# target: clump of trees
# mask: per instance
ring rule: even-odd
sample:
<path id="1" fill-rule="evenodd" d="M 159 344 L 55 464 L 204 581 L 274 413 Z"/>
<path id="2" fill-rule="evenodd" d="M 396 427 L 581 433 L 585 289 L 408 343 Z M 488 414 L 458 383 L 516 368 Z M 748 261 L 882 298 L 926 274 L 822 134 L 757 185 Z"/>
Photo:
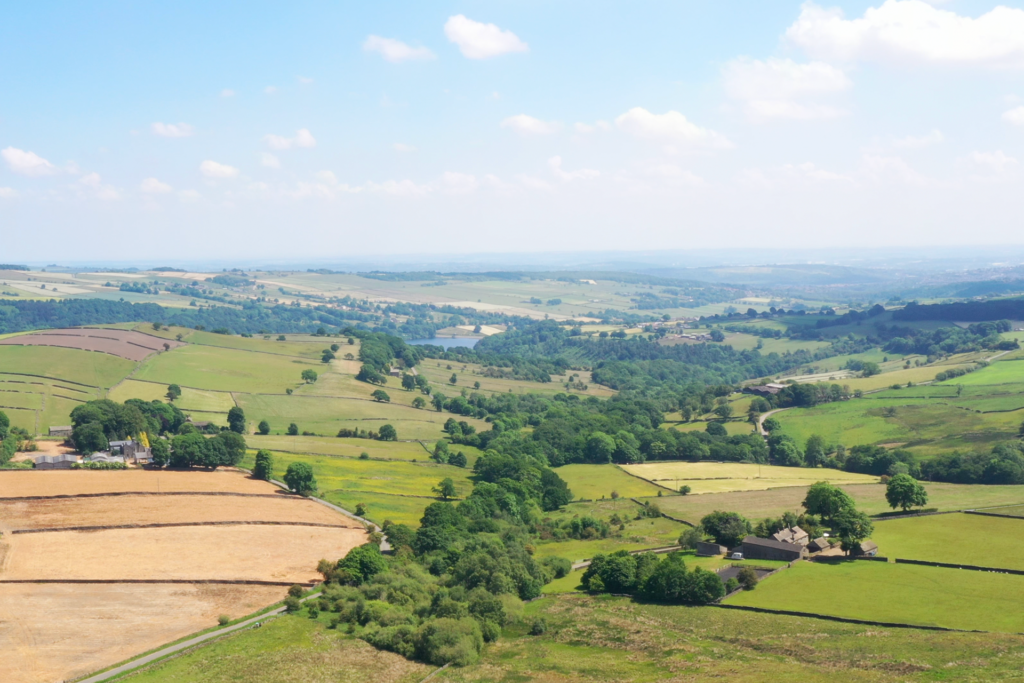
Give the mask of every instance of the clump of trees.
<path id="1" fill-rule="evenodd" d="M 623 550 L 607 555 L 601 554 L 595 555 L 581 580 L 581 585 L 591 593 L 610 593 L 634 595 L 646 600 L 674 604 L 704 605 L 719 599 L 725 595 L 725 588 L 717 574 L 697 567 L 688 571 L 681 553 L 671 553 L 663 560 L 653 553 L 642 553 L 633 555 Z"/>

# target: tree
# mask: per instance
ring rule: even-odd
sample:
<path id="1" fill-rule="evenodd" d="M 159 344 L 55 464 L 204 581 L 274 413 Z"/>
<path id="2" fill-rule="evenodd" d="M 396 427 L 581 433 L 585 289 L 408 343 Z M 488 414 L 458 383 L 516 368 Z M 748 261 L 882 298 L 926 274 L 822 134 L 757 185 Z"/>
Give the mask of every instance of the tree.
<path id="1" fill-rule="evenodd" d="M 318 378 L 318 373 L 311 369 L 306 369 L 301 372 L 301 378 L 304 382 L 309 383 L 315 383 Z"/>
<path id="2" fill-rule="evenodd" d="M 825 481 L 814 483 L 809 489 L 802 504 L 809 514 L 820 516 L 825 523 L 831 525 L 836 517 L 843 511 L 855 507 L 853 500 L 846 492 Z"/>
<path id="3" fill-rule="evenodd" d="M 437 411 L 438 412 L 442 412 L 447 402 L 447 397 L 443 394 L 439 392 L 435 392 L 432 397 L 431 401 Z"/>
<path id="4" fill-rule="evenodd" d="M 270 426 L 267 420 L 262 420 L 259 424 L 257 430 L 260 435 L 268 435 L 270 432 Z"/>
<path id="5" fill-rule="evenodd" d="M 255 465 L 253 471 L 253 476 L 258 479 L 265 480 L 271 480 L 273 472 L 273 457 L 270 451 L 260 449 L 255 456 Z"/>
<path id="6" fill-rule="evenodd" d="M 457 377 L 456 373 L 453 373 L 450 378 L 449 381 L 450 384 L 455 385 L 457 382 Z"/>
<path id="7" fill-rule="evenodd" d="M 228 412 L 227 419 L 231 431 L 240 434 L 245 433 L 246 427 L 246 421 L 244 412 L 242 408 L 234 405 Z"/>
<path id="8" fill-rule="evenodd" d="M 464 468 L 467 466 L 467 457 L 462 451 L 458 451 L 458 452 L 449 456 L 448 460 L 448 464 L 459 467 Z"/>
<path id="9" fill-rule="evenodd" d="M 173 401 L 177 399 L 181 396 L 181 389 L 179 385 L 175 384 L 170 384 L 167 389 L 166 396 L 169 401 Z"/>
<path id="10" fill-rule="evenodd" d="M 436 494 L 446 501 L 450 499 L 455 498 L 457 494 L 455 484 L 451 478 L 442 479 L 437 486 L 432 489 Z"/>
<path id="11" fill-rule="evenodd" d="M 287 435 L 298 435 L 299 431 L 298 427 L 296 423 L 290 423 L 287 429 Z"/>
<path id="12" fill-rule="evenodd" d="M 317 489 L 317 483 L 315 479 L 312 467 L 308 463 L 300 462 L 292 462 L 288 467 L 284 479 L 285 484 L 294 492 L 304 496 L 312 495 Z"/>
<path id="13" fill-rule="evenodd" d="M 707 434 L 713 437 L 724 437 L 728 436 L 728 431 L 722 423 L 716 422 L 709 422 L 706 427 L 705 430 Z"/>
<path id="14" fill-rule="evenodd" d="M 833 533 L 840 538 L 842 548 L 846 553 L 859 550 L 861 542 L 868 538 L 873 532 L 873 525 L 869 518 L 866 514 L 851 507 L 843 510 L 834 518 L 832 526 Z"/>
<path id="15" fill-rule="evenodd" d="M 407 391 L 413 391 L 416 387 L 416 378 L 412 375 L 408 373 L 402 373 L 401 380 L 402 388 Z"/>
<path id="16" fill-rule="evenodd" d="M 72 433 L 72 439 L 77 450 L 82 453 L 87 455 L 96 452 L 105 450 L 110 446 L 102 424 L 99 422 L 88 422 L 88 423 L 75 427 Z"/>
<path id="17" fill-rule="evenodd" d="M 769 433 L 775 432 L 781 428 L 781 423 L 773 417 L 769 417 L 764 419 L 762 423 L 762 429 Z"/>
<path id="18" fill-rule="evenodd" d="M 153 464 L 158 467 L 163 467 L 169 462 L 170 450 L 168 443 L 164 438 L 155 438 L 150 442 L 151 455 Z"/>
<path id="19" fill-rule="evenodd" d="M 699 529 L 691 527 L 683 531 L 678 540 L 678 544 L 682 549 L 687 550 L 696 549 L 698 543 L 702 542 L 704 539 L 703 535 Z"/>
<path id="20" fill-rule="evenodd" d="M 739 514 L 734 512 L 716 511 L 707 515 L 701 519 L 701 526 L 706 533 L 714 538 L 717 543 L 730 547 L 737 546 L 745 536 L 751 533 L 751 528 L 749 522 Z"/>
<path id="21" fill-rule="evenodd" d="M 5 440 L 8 436 L 10 428 L 10 421 L 8 416 L 2 411 L 0 411 L 0 441 Z"/>
<path id="22" fill-rule="evenodd" d="M 380 440 L 385 441 L 397 441 L 397 430 L 391 424 L 386 424 L 381 426 L 378 432 Z"/>
<path id="23" fill-rule="evenodd" d="M 724 420 L 726 420 L 732 416 L 733 410 L 732 406 L 728 403 L 724 403 L 724 404 L 717 406 L 714 410 L 715 415 Z"/>
<path id="24" fill-rule="evenodd" d="M 712 341 L 717 342 L 721 342 L 725 340 L 725 336 L 723 332 L 717 329 L 712 329 L 709 334 Z"/>
<path id="25" fill-rule="evenodd" d="M 380 402 L 390 402 L 390 397 L 384 390 L 378 389 L 372 392 L 371 396 L 375 401 Z"/>
<path id="26" fill-rule="evenodd" d="M 335 354 L 331 351 L 325 349 L 322 354 L 321 363 L 328 363 L 335 359 Z"/>
<path id="27" fill-rule="evenodd" d="M 892 508 L 901 507 L 904 512 L 913 507 L 924 506 L 928 501 L 927 491 L 921 484 L 908 474 L 897 474 L 888 481 L 886 489 L 886 499 Z"/>
<path id="28" fill-rule="evenodd" d="M 614 438 L 600 431 L 596 431 L 591 434 L 586 443 L 586 454 L 588 462 L 596 464 L 610 463 L 616 448 L 616 443 Z"/>
<path id="29" fill-rule="evenodd" d="M 873 376 L 881 373 L 881 369 L 878 363 L 872 362 L 863 362 L 861 367 L 862 377 L 868 377 Z"/>
<path id="30" fill-rule="evenodd" d="M 425 407 L 426 401 L 422 397 L 418 396 L 413 399 L 412 403 L 412 407 L 417 409 L 421 409 Z"/>
<path id="31" fill-rule="evenodd" d="M 817 467 L 823 465 L 825 458 L 825 443 L 823 437 L 813 433 L 807 440 L 805 447 L 804 460 L 805 464 L 809 467 Z"/>
<path id="32" fill-rule="evenodd" d="M 344 571 L 353 583 L 359 584 L 363 583 L 377 574 L 387 569 L 387 562 L 381 553 L 378 545 L 368 543 L 352 549 L 343 559 L 338 561 L 337 568 Z"/>
<path id="33" fill-rule="evenodd" d="M 745 590 L 749 591 L 755 588 L 759 580 L 756 571 L 750 567 L 742 567 L 736 577 L 740 585 Z"/>

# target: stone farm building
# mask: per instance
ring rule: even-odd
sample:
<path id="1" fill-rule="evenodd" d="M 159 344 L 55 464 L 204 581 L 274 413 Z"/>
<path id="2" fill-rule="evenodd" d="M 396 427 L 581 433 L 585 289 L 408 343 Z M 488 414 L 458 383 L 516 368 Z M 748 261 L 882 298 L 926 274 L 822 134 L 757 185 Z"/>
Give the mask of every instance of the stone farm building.
<path id="1" fill-rule="evenodd" d="M 769 383 L 764 385 L 747 386 L 742 389 L 742 393 L 753 394 L 761 396 L 772 396 L 777 394 L 788 386 L 787 384 L 775 383 Z"/>
<path id="2" fill-rule="evenodd" d="M 71 469 L 72 465 L 78 462 L 78 456 L 71 454 L 61 454 L 59 455 L 49 456 L 49 455 L 37 457 L 34 461 L 36 469 Z"/>
<path id="3" fill-rule="evenodd" d="M 771 536 L 770 539 L 772 540 L 806 546 L 809 542 L 809 534 L 797 525 L 792 527 L 783 529 Z"/>
<path id="4" fill-rule="evenodd" d="M 48 434 L 52 437 L 63 437 L 67 438 L 72 436 L 73 427 L 69 425 L 67 426 L 50 426 Z"/>
<path id="5" fill-rule="evenodd" d="M 725 546 L 711 542 L 698 542 L 696 548 L 696 555 L 700 557 L 707 557 L 723 555 L 729 550 Z"/>
<path id="6" fill-rule="evenodd" d="M 808 555 L 808 548 L 802 545 L 757 537 L 752 535 L 744 538 L 742 542 L 743 559 L 789 561 L 800 560 Z"/>

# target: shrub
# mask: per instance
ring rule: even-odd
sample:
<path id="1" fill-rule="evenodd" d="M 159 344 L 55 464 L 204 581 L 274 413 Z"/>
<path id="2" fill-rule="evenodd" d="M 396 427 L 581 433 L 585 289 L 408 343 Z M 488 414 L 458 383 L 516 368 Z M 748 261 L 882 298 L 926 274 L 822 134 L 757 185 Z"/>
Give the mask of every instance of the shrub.
<path id="1" fill-rule="evenodd" d="M 560 557 L 548 557 L 542 560 L 542 565 L 548 568 L 552 573 L 554 579 L 559 579 L 568 575 L 572 570 L 572 564 L 570 560 Z"/>
<path id="2" fill-rule="evenodd" d="M 730 594 L 735 591 L 739 589 L 740 585 L 737 579 L 735 577 L 727 580 L 725 586 L 726 594 Z"/>
<path id="3" fill-rule="evenodd" d="M 759 580 L 756 571 L 749 567 L 743 567 L 739 572 L 736 578 L 739 584 L 747 591 L 752 590 L 757 586 Z"/>
<path id="4" fill-rule="evenodd" d="M 304 592 L 303 587 L 299 584 L 294 584 L 288 588 L 288 597 L 301 598 Z"/>
<path id="5" fill-rule="evenodd" d="M 290 595 L 284 600 L 284 606 L 288 612 L 295 612 L 301 609 L 301 604 L 298 598 Z"/>
<path id="6" fill-rule="evenodd" d="M 530 635 L 534 636 L 538 636 L 543 635 L 546 631 L 546 621 L 542 618 L 539 617 L 534 619 L 531 625 L 530 631 Z"/>
<path id="7" fill-rule="evenodd" d="M 421 659 L 437 666 L 442 666 L 449 663 L 459 666 L 465 666 L 476 662 L 483 645 L 483 636 L 479 625 L 474 619 L 466 617 L 461 619 L 440 618 L 429 621 L 420 626 L 415 635 L 416 655 Z"/>
<path id="8" fill-rule="evenodd" d="M 220 615 L 218 618 L 218 623 L 220 626 L 224 626 L 231 622 L 231 618 L 227 615 Z"/>

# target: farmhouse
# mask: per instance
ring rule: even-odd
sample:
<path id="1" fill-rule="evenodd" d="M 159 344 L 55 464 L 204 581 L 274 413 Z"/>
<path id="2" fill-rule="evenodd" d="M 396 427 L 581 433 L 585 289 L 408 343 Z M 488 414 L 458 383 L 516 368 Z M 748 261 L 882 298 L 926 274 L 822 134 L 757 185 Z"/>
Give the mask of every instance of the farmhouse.
<path id="1" fill-rule="evenodd" d="M 761 385 L 747 386 L 742 389 L 742 393 L 752 394 L 764 396 L 769 396 L 778 394 L 782 390 L 784 389 L 789 385 L 777 383 L 767 383 L 769 384 Z"/>
<path id="2" fill-rule="evenodd" d="M 71 469 L 71 465 L 78 462 L 78 456 L 71 454 L 62 454 L 54 456 L 41 456 L 35 459 L 35 469 Z"/>
<path id="3" fill-rule="evenodd" d="M 823 537 L 820 537 L 812 541 L 807 546 L 810 552 L 814 553 L 828 550 L 831 546 L 827 539 Z"/>
<path id="4" fill-rule="evenodd" d="M 772 534 L 771 539 L 776 541 L 801 545 L 806 546 L 809 542 L 809 534 L 797 526 L 780 530 L 779 532 Z"/>
<path id="5" fill-rule="evenodd" d="M 716 543 L 708 542 L 699 542 L 696 547 L 696 555 L 700 557 L 707 557 L 724 555 L 729 550 L 724 546 Z"/>
<path id="6" fill-rule="evenodd" d="M 137 442 L 130 440 L 125 441 L 113 441 L 109 443 L 112 454 L 124 456 L 122 460 L 126 462 L 130 460 L 140 464 L 145 463 L 149 463 L 151 459 L 150 449 Z"/>
<path id="7" fill-rule="evenodd" d="M 807 548 L 802 545 L 761 538 L 754 536 L 747 536 L 742 543 L 742 551 L 744 559 L 791 561 L 801 559 L 808 554 Z"/>
<path id="8" fill-rule="evenodd" d="M 856 554 L 863 556 L 876 556 L 878 552 L 878 545 L 872 541 L 868 540 L 860 542 L 860 552 Z"/>
<path id="9" fill-rule="evenodd" d="M 125 464 L 125 458 L 121 455 L 117 455 L 106 452 L 97 452 L 85 458 L 85 462 L 92 463 L 118 463 Z"/>
<path id="10" fill-rule="evenodd" d="M 73 427 L 71 426 L 50 426 L 48 431 L 49 436 L 64 437 L 72 437 Z"/>

